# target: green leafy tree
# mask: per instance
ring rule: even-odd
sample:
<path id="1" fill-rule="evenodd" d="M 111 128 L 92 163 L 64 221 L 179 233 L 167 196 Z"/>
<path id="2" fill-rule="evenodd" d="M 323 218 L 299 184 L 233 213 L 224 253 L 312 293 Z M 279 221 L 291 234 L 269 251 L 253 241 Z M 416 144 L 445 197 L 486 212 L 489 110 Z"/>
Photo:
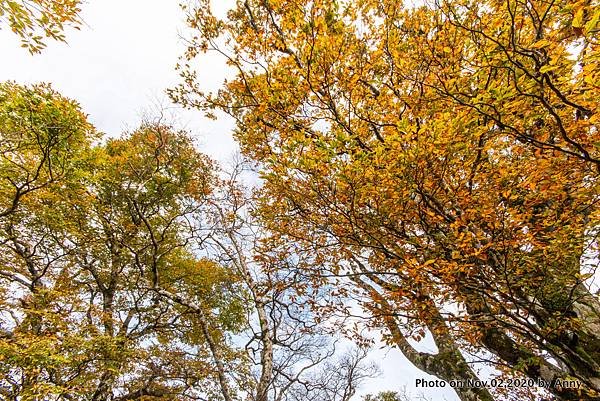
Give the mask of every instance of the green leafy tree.
<path id="1" fill-rule="evenodd" d="M 407 400 L 411 399 L 404 394 L 392 391 L 384 391 L 373 395 L 368 395 L 362 398 L 365 401 L 397 401 Z"/>
<path id="2" fill-rule="evenodd" d="M 40 400 L 50 397 L 92 400 L 123 400 L 149 396 L 185 399 L 218 390 L 214 365 L 217 361 L 243 373 L 240 356 L 229 344 L 229 333 L 239 332 L 245 307 L 231 295 L 241 293 L 237 278 L 229 271 L 206 258 L 195 257 L 191 244 L 197 233 L 187 218 L 204 206 L 214 178 L 210 161 L 196 151 L 185 134 L 160 125 L 146 125 L 121 139 L 108 140 L 105 145 L 91 143 L 97 137 L 77 105 L 43 86 L 29 88 L 7 83 L 0 105 L 2 119 L 2 202 L 6 205 L 0 221 L 0 319 L 0 350 L 1 392 L 5 398 Z M 185 298 L 192 307 L 171 301 Z"/>

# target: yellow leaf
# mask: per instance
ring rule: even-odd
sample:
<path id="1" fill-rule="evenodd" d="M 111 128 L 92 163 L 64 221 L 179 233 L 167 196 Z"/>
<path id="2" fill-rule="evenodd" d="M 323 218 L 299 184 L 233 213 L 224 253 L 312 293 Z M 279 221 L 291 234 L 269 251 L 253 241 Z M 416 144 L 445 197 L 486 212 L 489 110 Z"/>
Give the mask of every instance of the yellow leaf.
<path id="1" fill-rule="evenodd" d="M 551 42 L 545 39 L 541 39 L 543 40 L 536 41 L 531 47 L 535 49 L 542 48 L 549 46 L 551 43 Z"/>
<path id="2" fill-rule="evenodd" d="M 582 28 L 583 26 L 584 10 L 583 8 L 579 8 L 575 13 L 572 23 L 572 27 L 575 28 Z"/>

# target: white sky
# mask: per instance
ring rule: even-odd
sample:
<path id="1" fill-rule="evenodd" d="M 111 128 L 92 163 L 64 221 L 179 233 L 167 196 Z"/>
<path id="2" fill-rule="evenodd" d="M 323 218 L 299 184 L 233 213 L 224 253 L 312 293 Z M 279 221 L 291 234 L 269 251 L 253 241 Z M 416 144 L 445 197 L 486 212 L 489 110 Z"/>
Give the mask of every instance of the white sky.
<path id="1" fill-rule="evenodd" d="M 71 30 L 67 32 L 68 44 L 48 42 L 48 47 L 40 54 L 33 56 L 21 48 L 17 37 L 5 27 L 0 31 L 0 81 L 12 80 L 22 84 L 28 83 L 47 82 L 64 95 L 77 100 L 98 130 L 114 137 L 127 129 L 133 129 L 138 125 L 144 113 L 155 114 L 159 103 L 167 107 L 168 114 L 175 116 L 178 126 L 190 130 L 198 140 L 201 150 L 221 162 L 227 161 L 237 148 L 231 135 L 232 124 L 228 121 L 213 121 L 205 119 L 200 112 L 185 111 L 169 103 L 163 91 L 179 82 L 174 67 L 184 48 L 179 34 L 185 31 L 183 16 L 177 1 L 143 0 L 96 0 L 84 5 L 82 15 L 85 24 L 80 31 Z M 437 389 L 415 389 L 415 379 L 428 377 L 416 369 L 396 350 L 380 349 L 372 352 L 372 358 L 382 369 L 383 375 L 366 383 L 360 390 L 360 394 L 373 393 L 386 390 L 399 390 L 405 386 L 408 392 L 416 395 L 421 393 L 431 400 L 458 400 L 452 391 Z M 199 65 L 200 76 L 209 87 L 216 87 L 222 82 L 225 65 L 216 58 L 204 57 Z M 222 9 L 226 3 L 220 0 L 216 5 Z"/>

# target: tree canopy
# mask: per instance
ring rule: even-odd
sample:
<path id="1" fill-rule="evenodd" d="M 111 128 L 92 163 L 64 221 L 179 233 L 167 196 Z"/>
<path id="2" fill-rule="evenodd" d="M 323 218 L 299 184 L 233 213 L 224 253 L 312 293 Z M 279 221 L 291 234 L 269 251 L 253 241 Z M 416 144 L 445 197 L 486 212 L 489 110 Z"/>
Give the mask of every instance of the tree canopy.
<path id="1" fill-rule="evenodd" d="M 182 400 L 205 399 L 231 401 L 240 399 L 298 401 L 315 396 L 348 401 L 359 382 L 375 372 L 364 361 L 366 353 L 358 349 L 337 357 L 336 346 L 314 322 L 313 314 L 294 298 L 288 278 L 278 274 L 273 266 L 285 261 L 252 247 L 260 241 L 247 212 L 253 205 L 234 176 L 224 180 L 211 160 L 197 151 L 189 135 L 159 122 L 148 122 L 121 137 L 102 140 L 75 102 L 60 95 L 48 85 L 24 86 L 6 82 L 0 85 L 0 192 L 1 196 L 0 233 L 0 397 L 9 400 L 59 400 L 118 401 L 147 399 Z M 321 378 L 327 369 L 336 373 L 325 383 Z"/>
<path id="2" fill-rule="evenodd" d="M 415 366 L 446 381 L 478 378 L 472 361 L 483 361 L 495 367 L 497 374 L 531 378 L 559 399 L 597 398 L 600 391 L 600 304 L 590 285 L 598 260 L 598 143 L 599 9 L 595 2 L 498 1 L 438 1 L 412 5 L 388 0 L 362 1 L 240 0 L 223 21 L 211 14 L 207 0 L 188 10 L 188 23 L 196 31 L 180 69 L 182 84 L 170 93 L 177 102 L 212 113 L 223 110 L 238 122 L 235 133 L 244 153 L 257 162 L 263 181 L 260 220 L 273 233 L 270 244 L 275 248 L 290 246 L 308 259 L 294 270 L 311 278 L 316 286 L 336 285 L 362 302 L 372 327 L 384 328 L 388 342 L 398 347 Z M 190 61 L 205 51 L 217 51 L 238 73 L 215 93 L 203 92 L 198 84 L 201 77 Z M 519 397 L 536 397 L 516 389 L 455 388 L 462 400 L 491 400 L 507 392 Z M 438 353 L 419 352 L 408 339 L 421 339 L 427 332 L 434 338 Z M 557 384 L 572 377 L 582 385 L 579 390 Z"/>
<path id="3" fill-rule="evenodd" d="M 9 200 L 0 219 L 2 304 L 0 348 L 1 391 L 7 399 L 44 399 L 49 396 L 99 400 L 122 394 L 115 399 L 129 399 L 135 393 L 158 396 L 180 392 L 185 395 L 197 391 L 195 383 L 210 378 L 210 343 L 239 329 L 244 310 L 241 304 L 228 298 L 228 292 L 239 291 L 234 277 L 211 260 L 195 258 L 185 243 L 191 236 L 184 224 L 186 215 L 198 208 L 210 190 L 213 177 L 209 161 L 195 151 L 186 137 L 163 126 L 144 126 L 122 139 L 109 140 L 105 145 L 93 144 L 97 136 L 76 103 L 62 97 L 46 86 L 28 87 L 4 84 L 0 101 L 2 121 L 3 201 Z M 186 297 L 203 305 L 203 310 L 192 312 L 158 298 L 158 285 L 165 291 L 185 292 Z"/>
<path id="4" fill-rule="evenodd" d="M 63 96 L 47 84 L 25 86 L 10 82 L 0 83 L 0 398 L 17 401 L 240 400 L 265 401 L 351 401 L 361 381 L 378 373 L 366 360 L 374 331 L 422 371 L 450 384 L 461 400 L 600 400 L 600 300 L 598 296 L 600 139 L 598 130 L 600 5 L 597 0 L 558 1 L 536 0 L 441 0 L 406 3 L 389 0 L 240 0 L 222 19 L 211 14 L 211 0 L 197 0 L 183 7 L 191 37 L 178 69 L 182 83 L 168 92 L 176 103 L 235 120 L 235 135 L 245 159 L 226 171 L 197 149 L 191 135 L 157 118 L 117 137 L 104 138 L 90 123 L 77 102 Z M 10 28 L 32 54 L 42 50 L 47 39 L 64 40 L 64 29 L 79 26 L 80 0 L 0 0 L 0 23 Z M 235 73 L 216 92 L 204 92 L 202 70 L 196 70 L 195 58 L 208 51 L 220 54 Z M 405 393 L 385 391 L 364 400 L 408 399 Z M 341 334 L 361 345 L 342 352 Z M 243 183 L 247 169 L 258 174 L 257 186 Z M 488 385 L 468 384 L 483 379 Z M 427 341 L 436 349 L 423 350 Z"/>

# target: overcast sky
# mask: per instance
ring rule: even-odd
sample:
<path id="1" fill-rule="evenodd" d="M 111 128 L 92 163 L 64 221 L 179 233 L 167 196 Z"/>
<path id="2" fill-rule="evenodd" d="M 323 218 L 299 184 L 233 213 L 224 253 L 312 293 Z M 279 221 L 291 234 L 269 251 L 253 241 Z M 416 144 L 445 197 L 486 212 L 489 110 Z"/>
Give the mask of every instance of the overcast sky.
<path id="1" fill-rule="evenodd" d="M 32 56 L 21 48 L 17 37 L 4 27 L 0 32 L 0 80 L 13 80 L 19 83 L 47 82 L 64 95 L 77 100 L 98 130 L 112 136 L 136 127 L 144 114 L 154 114 L 160 105 L 167 108 L 167 113 L 177 117 L 177 126 L 190 130 L 198 140 L 201 150 L 221 162 L 226 162 L 237 149 L 231 135 L 232 123 L 226 120 L 212 121 L 205 119 L 200 112 L 188 112 L 168 103 L 164 90 L 175 85 L 178 77 L 174 67 L 184 47 L 179 35 L 185 32 L 182 13 L 176 1 L 160 0 L 96 0 L 84 5 L 82 16 L 85 24 L 80 31 L 71 30 L 67 32 L 68 44 L 49 42 L 47 48 L 40 54 Z M 422 391 L 415 389 L 415 379 L 428 377 L 416 369 L 396 350 L 381 349 L 372 352 L 372 357 L 382 368 L 383 376 L 369 381 L 359 393 L 374 393 L 385 390 L 399 390 L 404 386 L 415 395 Z M 223 80 L 224 65 L 218 58 L 204 57 L 199 64 L 200 74 L 206 86 L 215 87 Z M 429 388 L 422 393 L 431 400 L 458 400 L 452 391 Z M 215 5 L 222 11 L 227 5 L 221 0 Z"/>

